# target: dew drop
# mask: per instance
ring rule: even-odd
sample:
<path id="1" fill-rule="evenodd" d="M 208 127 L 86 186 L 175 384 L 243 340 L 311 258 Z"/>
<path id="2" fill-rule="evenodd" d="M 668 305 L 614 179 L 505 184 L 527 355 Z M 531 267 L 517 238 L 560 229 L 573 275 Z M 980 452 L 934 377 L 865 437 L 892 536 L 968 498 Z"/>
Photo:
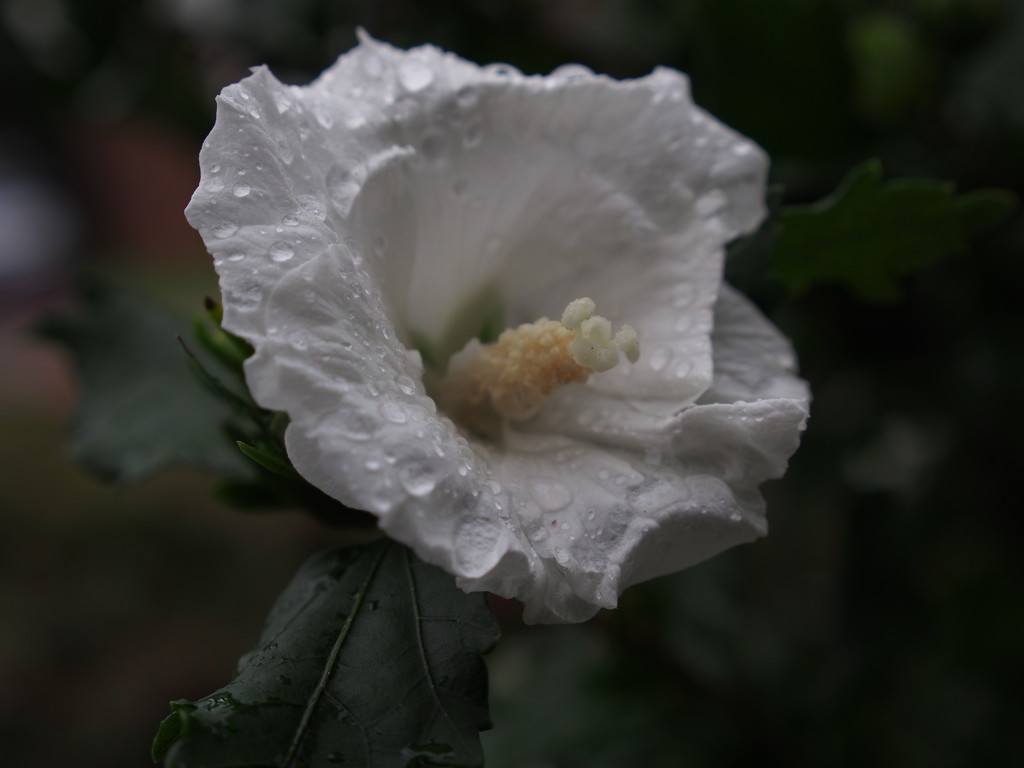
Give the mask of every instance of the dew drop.
<path id="1" fill-rule="evenodd" d="M 236 184 L 232 190 L 232 194 L 237 198 L 243 198 L 249 195 L 251 190 L 250 186 L 247 184 Z"/>
<path id="2" fill-rule="evenodd" d="M 656 372 L 663 370 L 671 359 L 672 355 L 671 349 L 666 347 L 656 347 L 648 356 L 648 364 L 651 369 Z"/>
<path id="3" fill-rule="evenodd" d="M 214 236 L 220 239 L 224 239 L 232 236 L 239 230 L 238 226 L 234 223 L 226 219 L 221 219 L 214 223 L 211 231 Z"/>
<path id="4" fill-rule="evenodd" d="M 679 379 L 684 379 L 691 373 L 691 366 L 689 362 L 683 360 L 676 368 L 674 372 L 674 376 Z"/>
<path id="5" fill-rule="evenodd" d="M 459 89 L 456 94 L 456 103 L 463 109 L 470 109 L 478 103 L 480 97 L 479 90 L 475 87 L 471 85 L 466 85 Z"/>
<path id="6" fill-rule="evenodd" d="M 576 80 L 593 76 L 593 71 L 584 65 L 576 64 L 567 64 L 557 68 L 551 72 L 551 77 L 569 80 Z"/>
<path id="7" fill-rule="evenodd" d="M 326 211 L 322 202 L 319 198 L 311 195 L 300 195 L 295 199 L 301 209 L 320 220 L 325 220 L 327 216 Z"/>
<path id="8" fill-rule="evenodd" d="M 572 500 L 572 491 L 565 485 L 557 481 L 541 481 L 534 484 L 531 490 L 534 498 L 542 509 L 550 512 L 565 508 Z"/>
<path id="9" fill-rule="evenodd" d="M 350 410 L 345 413 L 345 417 L 336 421 L 331 428 L 350 440 L 360 442 L 368 440 L 376 431 L 378 427 L 377 419 L 367 414 L 357 410 Z"/>
<path id="10" fill-rule="evenodd" d="M 269 253 L 273 261 L 278 262 L 285 262 L 291 259 L 294 255 L 294 251 L 287 243 L 279 241 L 274 243 L 269 249 Z"/>
<path id="11" fill-rule="evenodd" d="M 436 487 L 436 479 L 433 465 L 429 462 L 422 460 L 412 460 L 403 464 L 399 469 L 399 479 L 403 487 L 412 496 L 420 497 L 430 493 Z"/>
<path id="12" fill-rule="evenodd" d="M 345 126 L 352 130 L 358 129 L 367 123 L 367 118 L 363 113 L 356 110 L 353 110 L 346 115 L 343 120 Z"/>
<path id="13" fill-rule="evenodd" d="M 210 173 L 217 174 L 221 172 L 222 168 L 221 163 L 213 163 L 209 168 Z"/>
<path id="14" fill-rule="evenodd" d="M 298 216 L 294 214 L 286 214 L 282 219 L 282 223 L 287 226 L 294 227 L 298 226 L 300 222 Z"/>
<path id="15" fill-rule="evenodd" d="M 234 253 L 228 256 L 227 259 L 229 261 L 236 262 L 240 261 L 244 259 L 246 254 L 241 252 L 237 252 L 239 253 Z"/>
<path id="16" fill-rule="evenodd" d="M 408 58 L 399 65 L 397 72 L 398 79 L 402 86 L 410 93 L 418 92 L 428 87 L 434 79 L 434 73 L 426 62 L 415 58 Z"/>
<path id="17" fill-rule="evenodd" d="M 379 406 L 380 414 L 387 420 L 395 424 L 404 424 L 408 419 L 406 411 L 399 405 L 392 401 L 386 401 Z"/>
<path id="18" fill-rule="evenodd" d="M 484 67 L 484 71 L 488 73 L 500 76 L 506 76 L 521 75 L 521 72 L 515 67 L 506 63 L 493 63 Z"/>
<path id="19" fill-rule="evenodd" d="M 299 350 L 305 350 L 309 344 L 308 335 L 300 331 L 296 331 L 290 335 L 288 340 L 291 346 Z"/>

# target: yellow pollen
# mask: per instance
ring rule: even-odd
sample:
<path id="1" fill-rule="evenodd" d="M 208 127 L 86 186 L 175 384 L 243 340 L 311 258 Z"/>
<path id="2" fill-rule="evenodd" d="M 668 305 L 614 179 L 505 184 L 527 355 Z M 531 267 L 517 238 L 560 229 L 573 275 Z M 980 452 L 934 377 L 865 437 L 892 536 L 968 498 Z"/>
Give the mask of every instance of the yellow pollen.
<path id="1" fill-rule="evenodd" d="M 500 419 L 523 420 L 534 415 L 552 392 L 566 384 L 584 382 L 592 373 L 608 370 L 617 364 L 620 350 L 633 363 L 639 358 L 639 341 L 636 333 L 628 324 L 612 337 L 610 321 L 593 313 L 596 307 L 590 298 L 572 301 L 563 314 L 561 322 L 544 318 L 504 331 L 495 342 L 485 345 L 474 339 L 450 360 L 441 398 L 446 408 L 455 419 L 479 432 L 492 433 Z"/>

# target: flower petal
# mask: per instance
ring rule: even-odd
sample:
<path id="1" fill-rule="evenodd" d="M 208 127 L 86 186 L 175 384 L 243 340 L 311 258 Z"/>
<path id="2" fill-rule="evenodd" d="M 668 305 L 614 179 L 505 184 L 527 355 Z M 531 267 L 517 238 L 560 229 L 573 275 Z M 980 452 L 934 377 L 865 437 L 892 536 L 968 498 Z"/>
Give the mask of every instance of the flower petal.
<path id="1" fill-rule="evenodd" d="M 525 601 L 528 620 L 578 621 L 614 604 L 625 585 L 691 564 L 765 531 L 758 483 L 781 473 L 806 417 L 806 391 L 794 375 L 786 342 L 743 299 L 719 290 L 723 245 L 761 220 L 766 160 L 762 151 L 691 104 L 686 77 L 669 69 L 626 83 L 568 68 L 546 78 L 524 76 L 508 68 L 481 68 L 429 46 L 402 51 L 364 37 L 309 87 L 282 86 L 265 68 L 222 92 L 216 125 L 201 153 L 202 180 L 186 213 L 213 253 L 225 300 L 224 326 L 252 342 L 257 352 L 247 364 L 247 382 L 260 405 L 288 412 L 287 452 L 301 475 L 333 497 L 379 516 L 381 529 L 458 576 L 466 589 L 487 589 Z M 594 298 L 607 318 L 634 326 L 645 348 L 640 360 L 555 393 L 534 420 L 508 431 L 502 444 L 466 438 L 425 391 L 423 350 L 438 368 L 499 310 L 508 325 L 554 315 L 583 294 Z"/>

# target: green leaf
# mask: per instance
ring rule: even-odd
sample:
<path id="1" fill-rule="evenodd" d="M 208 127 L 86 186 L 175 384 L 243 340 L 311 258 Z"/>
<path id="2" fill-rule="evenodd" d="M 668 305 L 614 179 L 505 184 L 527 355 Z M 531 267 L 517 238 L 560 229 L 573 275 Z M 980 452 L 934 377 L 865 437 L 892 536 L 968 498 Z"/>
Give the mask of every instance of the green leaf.
<path id="1" fill-rule="evenodd" d="M 774 265 L 775 273 L 795 292 L 817 283 L 835 283 L 844 285 L 866 300 L 893 300 L 900 296 L 899 278 L 927 268 L 941 259 L 967 250 L 969 235 L 994 224 L 1013 210 L 1017 202 L 1011 193 L 999 190 L 983 190 L 957 195 L 952 183 L 925 179 L 898 179 L 883 183 L 881 164 L 873 159 L 854 168 L 833 195 L 814 205 L 784 208 L 781 217 L 782 228 Z"/>
<path id="2" fill-rule="evenodd" d="M 199 383 L 174 337 L 189 323 L 150 301 L 121 288 L 93 283 L 83 291 L 84 305 L 76 314 L 48 319 L 40 328 L 43 334 L 64 344 L 73 357 L 80 384 L 80 396 L 72 426 L 71 447 L 74 458 L 101 476 L 123 482 L 136 481 L 172 465 L 192 465 L 244 477 L 252 472 L 223 431 L 229 411 Z"/>
<path id="3" fill-rule="evenodd" d="M 443 571 L 425 564 L 400 545 L 387 540 L 324 553 L 309 560 L 275 604 L 257 648 L 241 660 L 236 679 L 222 689 L 198 701 L 172 703 L 172 715 L 161 725 L 154 742 L 154 760 L 164 759 L 167 768 L 313 767 L 342 764 L 384 768 L 415 765 L 478 766 L 483 762 L 478 730 L 488 728 L 486 668 L 481 658 L 497 641 L 497 630 L 481 594 L 465 595 Z"/>

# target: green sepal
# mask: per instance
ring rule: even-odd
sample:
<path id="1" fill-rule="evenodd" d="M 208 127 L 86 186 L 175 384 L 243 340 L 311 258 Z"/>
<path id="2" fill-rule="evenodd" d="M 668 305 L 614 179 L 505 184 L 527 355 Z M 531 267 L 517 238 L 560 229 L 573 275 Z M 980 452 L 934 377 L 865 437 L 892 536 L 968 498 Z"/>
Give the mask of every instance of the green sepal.
<path id="1" fill-rule="evenodd" d="M 187 735 L 187 731 L 189 720 L 188 714 L 195 709 L 195 705 L 185 699 L 170 702 L 171 713 L 162 721 L 154 738 L 151 748 L 151 755 L 153 762 L 159 762 L 165 757 L 168 751 L 175 742 Z"/>
<path id="2" fill-rule="evenodd" d="M 224 330 L 220 324 L 223 314 L 221 308 L 211 300 L 207 299 L 205 312 L 194 317 L 192 325 L 193 334 L 202 346 L 207 351 L 224 367 L 240 376 L 243 376 L 243 364 L 254 352 L 252 346 L 242 339 Z"/>
<path id="3" fill-rule="evenodd" d="M 242 441 L 237 441 L 238 447 L 244 455 L 265 469 L 279 476 L 291 479 L 300 479 L 300 475 L 295 470 L 283 449 L 272 444 L 262 443 L 252 445 Z"/>

